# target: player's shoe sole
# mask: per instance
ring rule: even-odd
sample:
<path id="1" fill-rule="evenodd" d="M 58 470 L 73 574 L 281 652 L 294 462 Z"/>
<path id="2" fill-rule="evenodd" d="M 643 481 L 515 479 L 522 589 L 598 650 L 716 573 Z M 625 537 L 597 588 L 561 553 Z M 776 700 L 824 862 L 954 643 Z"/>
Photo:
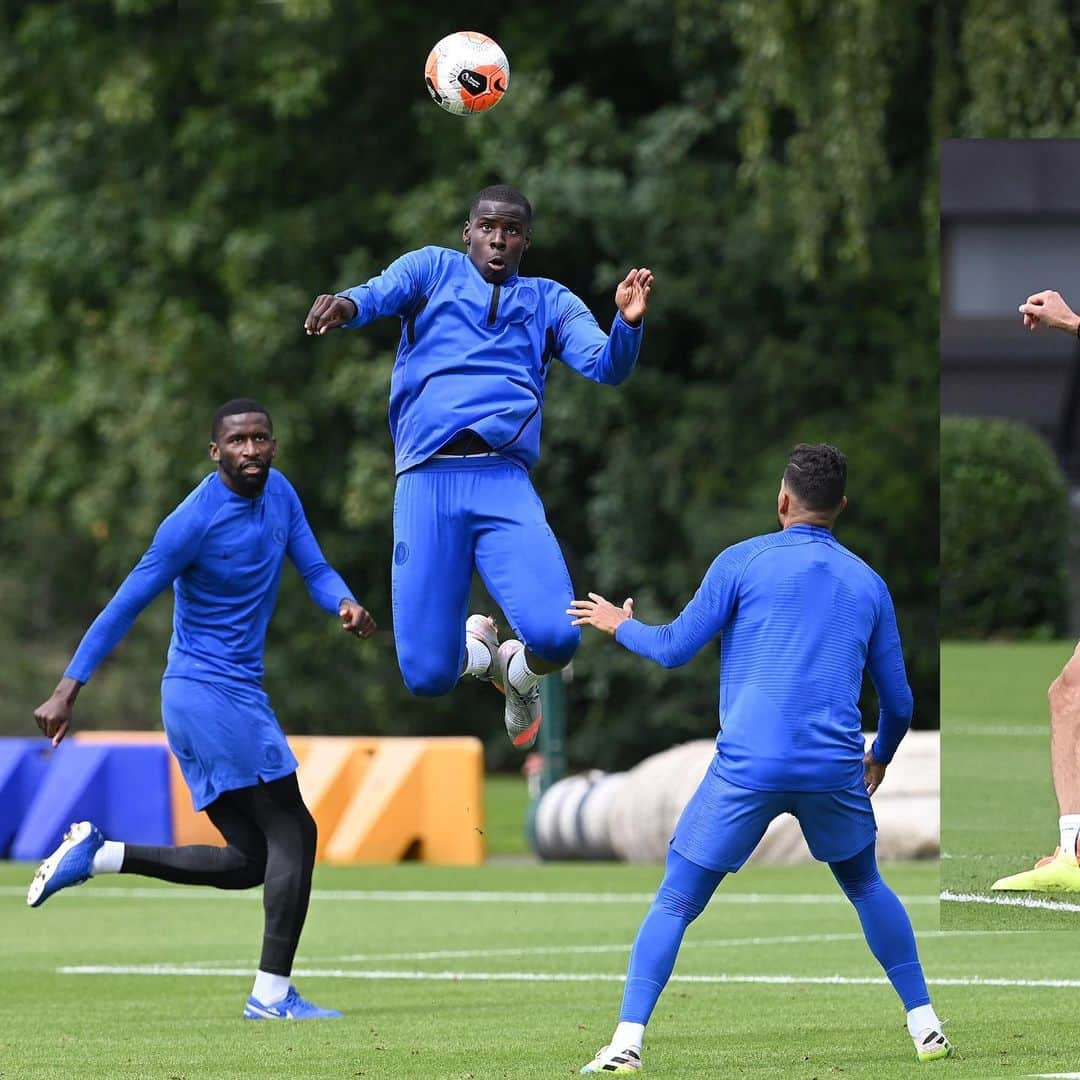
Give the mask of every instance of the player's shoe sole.
<path id="1" fill-rule="evenodd" d="M 631 1048 L 620 1051 L 614 1051 L 611 1046 L 604 1046 L 597 1054 L 594 1059 L 579 1070 L 579 1074 L 622 1074 L 639 1072 L 643 1069 L 640 1054 Z"/>
<path id="2" fill-rule="evenodd" d="M 497 655 L 499 647 L 497 623 L 491 615 L 472 614 L 467 618 L 465 626 L 466 636 L 480 642 L 488 651 L 490 658 L 488 673 L 482 676 L 477 676 L 483 681 L 489 681 L 493 683 L 500 693 L 505 693 L 504 686 L 500 681 L 499 669 L 497 662 Z"/>
<path id="3" fill-rule="evenodd" d="M 82 883 L 91 876 L 94 856 L 104 842 L 104 836 L 89 820 L 71 824 L 58 848 L 40 864 L 28 889 L 27 904 L 32 907 L 40 906 L 52 895 L 61 889 Z"/>
<path id="4" fill-rule="evenodd" d="M 499 646 L 496 658 L 497 679 L 502 682 L 506 699 L 504 717 L 507 732 L 514 746 L 521 749 L 526 749 L 532 746 L 536 739 L 542 723 L 542 710 L 538 682 L 525 695 L 518 691 L 510 682 L 508 671 L 511 660 L 525 646 L 517 639 L 509 639 Z"/>
<path id="5" fill-rule="evenodd" d="M 942 1032 L 935 1029 L 930 1029 L 920 1034 L 915 1040 L 916 1056 L 919 1063 L 924 1063 L 947 1058 L 953 1055 L 954 1049 Z"/>
<path id="6" fill-rule="evenodd" d="M 342 1018 L 342 1012 L 321 1008 L 301 997 L 294 987 L 290 985 L 288 992 L 283 1000 L 272 1005 L 263 1004 L 252 995 L 248 997 L 243 1014 L 244 1020 L 283 1020 L 290 1021 L 336 1019 Z"/>
<path id="7" fill-rule="evenodd" d="M 993 883 L 990 889 L 998 891 L 1071 892 L 1080 892 L 1080 866 L 1075 856 L 1068 855 L 1059 850 L 1054 855 L 1039 860 L 1033 869 L 1003 878 Z"/>

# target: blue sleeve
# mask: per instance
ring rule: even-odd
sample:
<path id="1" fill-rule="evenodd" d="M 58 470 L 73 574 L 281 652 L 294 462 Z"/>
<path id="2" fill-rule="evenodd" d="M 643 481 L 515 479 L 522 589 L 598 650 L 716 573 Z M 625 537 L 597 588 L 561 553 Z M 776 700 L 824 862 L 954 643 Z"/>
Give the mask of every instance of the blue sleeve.
<path id="1" fill-rule="evenodd" d="M 741 565 L 726 550 L 715 559 L 694 596 L 675 620 L 668 625 L 650 626 L 633 619 L 623 622 L 616 630 L 615 639 L 629 650 L 669 668 L 680 666 L 694 657 L 702 647 L 721 633 L 735 610 Z"/>
<path id="2" fill-rule="evenodd" d="M 432 266 L 431 255 L 425 248 L 404 254 L 393 262 L 380 274 L 361 284 L 336 294 L 353 300 L 357 307 L 357 315 L 342 327 L 348 329 L 359 328 L 380 317 L 393 315 L 402 316 L 408 313 L 418 301 L 430 276 Z"/>
<path id="3" fill-rule="evenodd" d="M 559 299 L 556 332 L 556 355 L 571 368 L 593 381 L 613 385 L 621 384 L 631 373 L 636 363 L 643 333 L 643 321 L 635 327 L 625 322 L 620 314 L 616 314 L 609 334 L 604 333 L 585 304 L 570 291 L 564 289 Z"/>
<path id="4" fill-rule="evenodd" d="M 64 674 L 83 683 L 87 682 L 100 663 L 107 657 L 129 630 L 140 613 L 183 572 L 196 556 L 208 523 L 193 505 L 184 503 L 161 523 L 150 546 L 85 634 Z"/>
<path id="5" fill-rule="evenodd" d="M 868 653 L 868 669 L 879 698 L 880 708 L 877 735 L 871 749 L 874 759 L 883 764 L 890 763 L 910 724 L 913 708 L 913 697 L 908 684 L 893 602 L 884 582 L 879 580 L 879 607 L 878 618 L 869 642 Z"/>
<path id="6" fill-rule="evenodd" d="M 291 515 L 287 554 L 302 576 L 312 599 L 325 610 L 336 616 L 343 598 L 356 602 L 353 594 L 340 576 L 327 562 L 310 527 L 297 494 L 290 486 Z"/>

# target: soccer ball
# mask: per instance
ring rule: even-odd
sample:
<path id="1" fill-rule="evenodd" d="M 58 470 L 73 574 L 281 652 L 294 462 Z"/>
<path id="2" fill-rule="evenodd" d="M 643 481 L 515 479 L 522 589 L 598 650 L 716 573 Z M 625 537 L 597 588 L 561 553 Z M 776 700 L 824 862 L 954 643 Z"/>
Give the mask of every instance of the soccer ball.
<path id="1" fill-rule="evenodd" d="M 466 115 L 490 109 L 501 100 L 509 85 L 509 63 L 504 52 L 492 38 L 476 31 L 459 31 L 444 37 L 430 51 L 425 66 L 425 81 L 431 96 L 440 107 L 455 115 Z"/>

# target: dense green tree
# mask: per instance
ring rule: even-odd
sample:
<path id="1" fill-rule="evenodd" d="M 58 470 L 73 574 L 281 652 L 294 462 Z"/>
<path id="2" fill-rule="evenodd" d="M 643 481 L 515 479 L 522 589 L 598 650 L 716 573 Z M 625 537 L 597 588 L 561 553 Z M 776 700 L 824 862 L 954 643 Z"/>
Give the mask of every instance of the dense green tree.
<path id="1" fill-rule="evenodd" d="M 358 282 L 413 245 L 457 242 L 469 194 L 494 179 L 520 185 L 536 205 L 535 240 L 525 270 L 565 281 L 607 321 L 615 283 L 631 264 L 652 265 L 658 281 L 639 372 L 620 390 L 598 387 L 556 367 L 550 378 L 542 460 L 535 477 L 582 588 L 635 597 L 643 619 L 676 613 L 722 546 L 774 525 L 774 495 L 787 448 L 797 440 L 833 440 L 850 454 L 852 503 L 839 534 L 893 584 L 922 723 L 937 718 L 937 437 L 935 136 L 978 133 L 1004 92 L 992 73 L 1007 59 L 1029 110 L 1042 110 L 1044 135 L 1075 121 L 1075 81 L 1052 76 L 1064 63 L 1026 32 L 985 56 L 973 36 L 1000 4 L 788 0 L 630 0 L 617 6 L 585 0 L 557 21 L 541 6 L 472 5 L 468 21 L 498 37 L 513 61 L 511 92 L 492 114 L 457 121 L 427 102 L 420 73 L 428 47 L 458 25 L 435 5 L 153 0 L 60 0 L 0 4 L 0 398 L 3 567 L 4 730 L 23 730 L 86 624 L 149 540 L 157 522 L 206 470 L 206 421 L 217 402 L 240 393 L 263 397 L 275 415 L 283 466 L 297 485 L 328 554 L 387 629 L 363 647 L 344 639 L 288 574 L 269 643 L 268 689 L 291 730 L 477 732 L 491 737 L 492 761 L 509 763 L 491 690 L 467 685 L 440 702 L 415 702 L 402 690 L 389 633 L 392 463 L 385 408 L 396 326 L 306 340 L 300 324 L 314 293 Z M 590 636 L 579 655 L 571 694 L 573 755 L 608 766 L 715 727 L 714 660 L 666 673 Z M 152 723 L 170 610 L 166 598 L 155 604 L 79 706 L 85 724 Z M 994 121 L 1009 135 L 1024 116 L 1012 105 Z M 1067 31 L 1067 5 L 1039 0 Z"/>

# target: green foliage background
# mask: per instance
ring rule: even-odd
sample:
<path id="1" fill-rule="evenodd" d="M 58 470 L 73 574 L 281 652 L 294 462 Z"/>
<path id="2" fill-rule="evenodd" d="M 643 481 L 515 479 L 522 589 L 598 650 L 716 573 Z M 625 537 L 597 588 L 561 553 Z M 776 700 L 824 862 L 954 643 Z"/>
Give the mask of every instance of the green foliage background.
<path id="1" fill-rule="evenodd" d="M 1068 574 L 1068 539 L 1071 522 L 1065 480 L 1055 455 L 1043 439 L 1026 425 L 1001 419 L 947 417 L 941 421 L 941 573 L 941 634 L 943 638 L 979 638 L 995 636 L 1064 637 L 1067 622 Z"/>
<path id="2" fill-rule="evenodd" d="M 495 35 L 512 59 L 512 91 L 493 113 L 460 121 L 429 103 L 420 78 L 428 47 L 463 21 L 430 2 L 62 0 L 0 4 L 0 529 L 5 555 L 0 581 L 1 730 L 24 732 L 85 627 L 147 543 L 157 522 L 206 471 L 205 428 L 215 404 L 239 393 L 262 397 L 274 412 L 284 469 L 297 486 L 328 555 L 389 631 L 392 458 L 385 413 L 396 326 L 306 340 L 300 324 L 314 294 L 362 281 L 404 250 L 427 243 L 456 244 L 470 194 L 501 179 L 527 191 L 537 212 L 527 272 L 563 280 L 608 321 L 615 283 L 630 265 L 652 265 L 658 279 L 639 371 L 621 390 L 599 387 L 558 368 L 552 374 L 537 485 L 574 562 L 578 588 L 635 597 L 640 617 L 659 622 L 678 612 L 721 547 L 774 526 L 774 494 L 786 450 L 797 440 L 832 440 L 851 456 L 850 506 L 839 535 L 891 582 L 922 724 L 937 723 L 937 571 L 936 140 L 944 135 L 999 134 L 1063 133 L 1076 125 L 1075 61 L 1031 30 L 1049 22 L 1070 33 L 1065 2 L 1035 0 L 1042 17 L 989 2 L 670 0 L 582 1 L 553 18 L 543 5 L 470 4 L 467 23 Z M 490 689 L 465 685 L 440 702 L 412 701 L 401 687 L 389 632 L 360 647 L 312 609 L 296 576 L 287 575 L 269 644 L 267 685 L 287 730 L 483 733 L 496 764 L 508 761 Z M 668 674 L 588 636 L 571 690 L 573 759 L 610 767 L 715 727 L 715 656 Z M 152 725 L 171 606 L 165 597 L 149 610 L 79 703 L 82 724 Z"/>

